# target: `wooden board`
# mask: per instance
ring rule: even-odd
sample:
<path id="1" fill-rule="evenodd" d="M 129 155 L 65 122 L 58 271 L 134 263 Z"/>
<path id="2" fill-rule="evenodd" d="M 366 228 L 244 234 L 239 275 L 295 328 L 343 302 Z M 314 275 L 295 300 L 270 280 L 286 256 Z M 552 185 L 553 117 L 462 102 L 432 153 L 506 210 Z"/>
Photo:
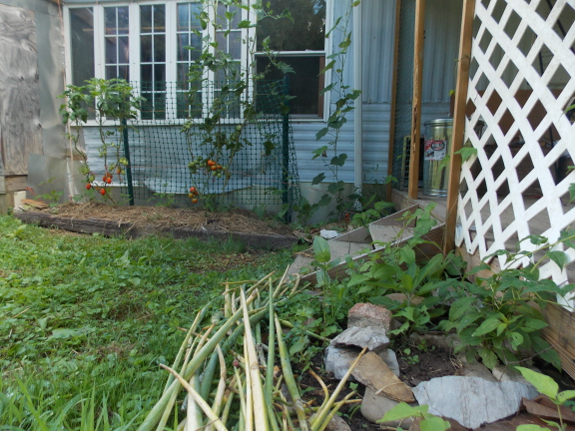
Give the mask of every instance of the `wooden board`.
<path id="1" fill-rule="evenodd" d="M 416 256 L 418 260 L 428 259 L 441 252 L 441 241 L 443 240 L 444 230 L 444 223 L 431 229 L 429 233 L 422 237 L 431 243 L 422 244 L 415 248 Z M 348 263 L 344 261 L 327 271 L 330 277 L 330 278 L 335 280 L 347 276 Z M 352 261 L 359 263 L 363 262 L 371 258 L 374 253 L 375 253 L 382 248 L 375 248 L 375 249 L 367 253 L 360 254 L 352 257 Z M 301 281 L 307 281 L 312 283 L 316 283 L 316 272 L 312 272 L 301 277 Z M 411 236 L 395 243 L 399 247 L 407 243 Z M 435 246 L 433 243 L 437 244 L 439 246 Z"/>
<path id="2" fill-rule="evenodd" d="M 22 8 L 0 5 L 0 150 L 2 154 L 4 175 L 26 175 L 28 167 L 28 155 L 33 154 L 42 154 L 42 131 L 40 121 L 39 80 L 37 52 L 35 15 L 33 11 Z"/>
<path id="3" fill-rule="evenodd" d="M 201 231 L 183 227 L 176 227 L 160 228 L 150 225 L 135 226 L 131 223 L 125 223 L 95 219 L 76 219 L 56 217 L 42 212 L 17 212 L 14 216 L 26 223 L 36 224 L 42 227 L 57 228 L 74 232 L 91 234 L 96 233 L 106 236 L 116 236 L 123 235 L 130 239 L 153 235 L 171 236 L 175 239 L 197 238 L 203 240 L 215 239 L 224 241 L 230 238 L 242 242 L 249 247 L 262 248 L 272 250 L 291 247 L 297 242 L 297 238 L 293 237 L 277 235 L 262 235 L 238 232 L 208 231 L 210 230 Z"/>
<path id="4" fill-rule="evenodd" d="M 562 368 L 575 380 L 575 314 L 562 307 L 557 305 L 549 304 L 544 308 L 543 313 L 549 325 L 541 331 L 543 338 L 551 344 L 557 351 L 561 359 Z"/>

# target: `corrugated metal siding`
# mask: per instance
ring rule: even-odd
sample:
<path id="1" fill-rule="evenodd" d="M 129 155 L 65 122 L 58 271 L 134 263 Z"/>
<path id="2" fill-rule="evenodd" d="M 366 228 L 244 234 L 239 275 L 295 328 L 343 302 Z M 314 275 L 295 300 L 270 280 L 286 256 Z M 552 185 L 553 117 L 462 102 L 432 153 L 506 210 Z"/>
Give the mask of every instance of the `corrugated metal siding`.
<path id="1" fill-rule="evenodd" d="M 387 169 L 389 142 L 389 130 L 390 104 L 363 104 L 363 160 L 364 178 L 368 183 L 376 179 L 381 182 L 387 174 Z M 320 159 L 312 160 L 314 150 L 326 144 L 331 140 L 326 137 L 318 142 L 315 137 L 316 133 L 325 126 L 322 122 L 297 122 L 292 125 L 299 173 L 301 182 L 309 182 L 323 170 L 326 174 L 326 181 L 331 181 L 329 170 L 325 169 Z M 348 157 L 345 164 L 339 171 L 339 179 L 352 184 L 354 180 L 353 163 L 354 165 L 353 117 L 343 127 L 339 137 L 338 148 L 339 153 L 346 153 Z"/>
<path id="2" fill-rule="evenodd" d="M 390 103 L 393 72 L 394 25 L 396 0 L 364 0 L 362 7 L 363 72 L 363 83 L 364 87 L 362 97 L 363 103 Z"/>
<path id="3" fill-rule="evenodd" d="M 364 104 L 363 109 L 363 170 L 364 182 L 369 183 L 382 182 L 387 175 L 388 157 L 389 153 L 390 113 L 391 104 Z"/>
<path id="4" fill-rule="evenodd" d="M 457 63 L 462 7 L 462 1 L 450 0 L 434 0 L 426 4 L 425 36 L 422 102 L 426 103 L 449 102 L 449 91 L 455 89 Z"/>

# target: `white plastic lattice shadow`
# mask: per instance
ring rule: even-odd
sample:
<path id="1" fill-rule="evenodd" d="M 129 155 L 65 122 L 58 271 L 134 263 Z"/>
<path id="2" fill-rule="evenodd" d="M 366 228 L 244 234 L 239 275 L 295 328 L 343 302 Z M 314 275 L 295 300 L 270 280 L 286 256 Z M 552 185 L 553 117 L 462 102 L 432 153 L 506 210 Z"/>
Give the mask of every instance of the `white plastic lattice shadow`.
<path id="1" fill-rule="evenodd" d="M 567 0 L 478 0 L 476 5 L 469 88 L 467 100 L 465 142 L 477 149 L 477 156 L 465 162 L 462 169 L 456 244 L 465 247 L 471 255 L 477 252 L 483 258 L 500 249 L 514 249 L 519 240 L 531 235 L 542 235 L 553 241 L 558 239 L 561 231 L 572 225 L 575 219 L 575 206 L 569 202 L 568 186 L 575 181 L 575 173 L 568 169 L 575 158 L 575 116 L 564 110 L 572 104 L 575 93 L 575 3 Z M 541 267 L 542 277 L 552 277 L 558 284 L 568 279 L 568 273 L 559 269 L 553 262 Z M 521 241 L 521 249 L 534 250 L 535 246 L 528 241 Z M 575 260 L 575 250 L 566 249 L 570 261 Z M 506 263 L 503 257 L 499 257 L 502 267 Z"/>

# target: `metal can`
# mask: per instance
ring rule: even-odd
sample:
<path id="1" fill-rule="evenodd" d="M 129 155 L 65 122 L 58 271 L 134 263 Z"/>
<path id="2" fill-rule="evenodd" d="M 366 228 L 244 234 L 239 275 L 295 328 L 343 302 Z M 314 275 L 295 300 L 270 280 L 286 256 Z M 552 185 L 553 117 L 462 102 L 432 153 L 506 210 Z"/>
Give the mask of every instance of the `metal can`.
<path id="1" fill-rule="evenodd" d="M 452 141 L 453 119 L 437 119 L 425 123 L 425 133 L 423 163 L 423 194 L 428 196 L 447 197 L 447 188 L 449 177 L 449 167 L 446 163 L 450 150 Z"/>

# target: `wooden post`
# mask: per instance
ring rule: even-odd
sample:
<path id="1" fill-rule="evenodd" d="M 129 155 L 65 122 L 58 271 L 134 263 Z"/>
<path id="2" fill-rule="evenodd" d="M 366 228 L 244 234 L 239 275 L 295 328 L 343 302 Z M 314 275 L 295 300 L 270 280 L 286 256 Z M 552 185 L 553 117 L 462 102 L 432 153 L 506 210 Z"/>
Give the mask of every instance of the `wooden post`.
<path id="1" fill-rule="evenodd" d="M 409 171 L 408 196 L 412 199 L 418 199 L 418 194 L 419 164 L 420 152 L 421 105 L 422 85 L 422 78 L 424 47 L 425 2 L 425 0 L 416 0 L 415 19 L 414 63 L 413 78 L 412 112 L 411 131 L 411 145 Z"/>
<path id="2" fill-rule="evenodd" d="M 454 153 L 463 147 L 466 102 L 468 89 L 469 73 L 472 39 L 472 35 L 475 7 L 475 0 L 465 0 L 462 15 L 462 20 L 460 38 L 460 44 L 454 110 L 452 142 L 450 151 L 449 174 L 446 210 L 446 225 L 444 246 L 444 254 L 454 249 L 455 243 L 455 232 L 457 217 L 457 205 L 459 194 L 459 185 L 461 166 L 461 159 L 460 155 Z"/>
<path id="3" fill-rule="evenodd" d="M 390 115 L 390 129 L 389 140 L 388 163 L 388 177 L 393 175 L 394 156 L 395 126 L 397 87 L 398 61 L 399 43 L 400 20 L 401 6 L 401 0 L 396 0 L 396 6 L 395 25 L 393 66 L 392 89 Z M 389 201 L 391 201 L 392 184 L 390 181 L 386 186 L 386 196 Z"/>

